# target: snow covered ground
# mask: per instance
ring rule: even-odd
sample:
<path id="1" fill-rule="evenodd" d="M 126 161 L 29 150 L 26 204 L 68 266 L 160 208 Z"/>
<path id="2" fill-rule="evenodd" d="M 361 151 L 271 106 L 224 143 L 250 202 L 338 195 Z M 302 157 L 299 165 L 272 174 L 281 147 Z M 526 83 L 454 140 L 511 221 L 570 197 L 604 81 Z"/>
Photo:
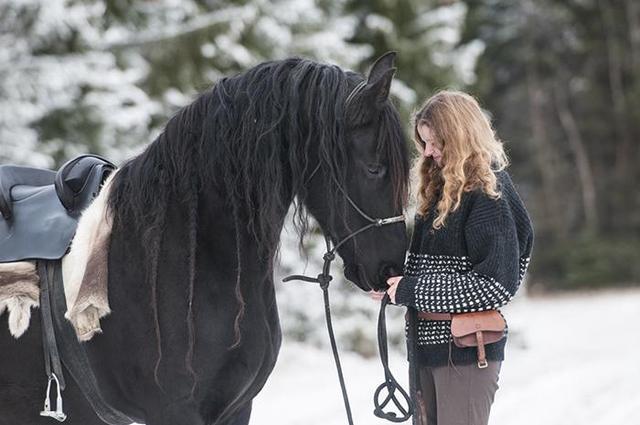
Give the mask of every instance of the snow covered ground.
<path id="1" fill-rule="evenodd" d="M 502 310 L 509 321 L 510 336 L 489 425 L 640 425 L 640 289 L 532 298 L 520 296 Z M 263 390 L 255 400 L 251 424 L 256 425 L 308 425 L 347 424 L 330 350 L 316 348 L 285 340 L 277 366 Z M 373 416 L 372 393 L 383 378 L 378 358 L 366 359 L 354 354 L 342 353 L 343 366 L 356 424 L 378 424 L 387 423 Z M 394 352 L 391 361 L 391 369 L 402 384 L 406 384 L 406 366 L 403 353 Z"/>

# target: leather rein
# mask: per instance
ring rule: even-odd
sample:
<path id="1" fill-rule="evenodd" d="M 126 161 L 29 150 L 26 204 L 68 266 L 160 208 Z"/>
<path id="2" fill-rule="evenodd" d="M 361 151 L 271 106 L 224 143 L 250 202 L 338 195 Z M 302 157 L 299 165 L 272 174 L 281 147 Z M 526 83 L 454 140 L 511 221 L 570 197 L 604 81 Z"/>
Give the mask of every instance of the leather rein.
<path id="1" fill-rule="evenodd" d="M 340 384 L 349 425 L 353 425 L 353 420 L 332 324 L 328 289 L 330 283 L 333 278 L 330 273 L 331 264 L 339 247 L 359 234 L 373 228 L 378 228 L 390 224 L 404 222 L 406 218 L 402 215 L 386 218 L 372 218 L 356 205 L 332 174 L 334 182 L 351 206 L 369 223 L 349 234 L 332 247 L 331 238 L 324 232 L 326 247 L 326 251 L 323 257 L 324 262 L 322 272 L 315 277 L 300 275 L 291 275 L 284 278 L 283 283 L 295 280 L 313 283 L 318 283 L 323 292 L 325 315 L 327 328 Z M 381 303 L 378 321 L 378 345 L 385 376 L 385 380 L 376 390 L 374 394 L 374 414 L 378 417 L 394 422 L 403 422 L 410 418 L 414 410 L 410 395 L 397 383 L 388 366 L 388 354 L 385 312 L 386 306 L 389 302 L 389 295 L 385 294 Z M 392 401 L 400 413 L 400 416 L 392 411 L 385 412 L 384 409 Z M 397 389 L 406 402 L 406 409 L 395 395 Z M 320 163 L 309 176 L 307 183 L 311 180 L 320 168 Z M 382 390 L 386 388 L 387 396 L 381 401 Z"/>

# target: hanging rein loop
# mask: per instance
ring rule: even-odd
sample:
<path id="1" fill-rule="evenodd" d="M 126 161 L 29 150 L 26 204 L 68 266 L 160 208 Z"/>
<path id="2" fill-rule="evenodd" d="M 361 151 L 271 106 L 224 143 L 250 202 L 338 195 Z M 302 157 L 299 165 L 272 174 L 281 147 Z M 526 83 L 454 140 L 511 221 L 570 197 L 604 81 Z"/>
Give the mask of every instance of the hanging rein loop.
<path id="1" fill-rule="evenodd" d="M 334 333 L 332 324 L 328 289 L 332 278 L 330 273 L 331 263 L 335 258 L 337 249 L 345 243 L 361 233 L 373 228 L 378 228 L 388 224 L 403 222 L 406 218 L 402 215 L 386 218 L 372 218 L 356 205 L 332 174 L 332 179 L 340 191 L 352 207 L 369 223 L 348 235 L 338 242 L 335 246 L 331 247 L 331 239 L 325 234 L 326 251 L 323 257 L 323 264 L 322 273 L 318 274 L 316 278 L 302 275 L 291 275 L 284 278 L 283 282 L 298 280 L 311 283 L 318 283 L 323 292 L 326 324 L 343 397 L 346 412 L 349 425 L 354 425 L 349 401 Z M 388 295 L 385 295 L 381 304 L 378 326 L 378 341 L 381 358 L 385 374 L 385 382 L 379 386 L 374 395 L 375 415 L 393 422 L 401 422 L 407 420 L 413 412 L 412 402 L 405 390 L 399 385 L 390 372 L 388 365 L 387 339 L 385 317 L 385 308 L 389 301 Z M 384 412 L 384 408 L 392 400 L 402 415 L 400 416 L 393 412 Z M 394 395 L 397 388 L 407 403 L 406 410 Z M 380 403 L 379 399 L 383 387 L 387 389 L 388 396 Z M 309 176 L 307 183 L 311 180 L 320 168 L 319 163 Z"/>
<path id="2" fill-rule="evenodd" d="M 389 303 L 390 299 L 388 294 L 385 294 L 382 300 L 378 321 L 378 346 L 385 377 L 385 381 L 378 386 L 374 394 L 374 413 L 377 417 L 388 420 L 392 422 L 403 422 L 407 420 L 412 416 L 414 408 L 410 395 L 404 390 L 391 373 L 388 362 L 388 350 L 386 324 L 386 307 Z M 385 412 L 384 409 L 390 402 L 392 402 L 401 414 L 400 417 L 393 411 Z M 396 396 L 395 391 L 399 391 L 406 404 L 406 409 Z M 380 401 L 381 394 L 384 389 L 388 392 L 384 400 Z"/>

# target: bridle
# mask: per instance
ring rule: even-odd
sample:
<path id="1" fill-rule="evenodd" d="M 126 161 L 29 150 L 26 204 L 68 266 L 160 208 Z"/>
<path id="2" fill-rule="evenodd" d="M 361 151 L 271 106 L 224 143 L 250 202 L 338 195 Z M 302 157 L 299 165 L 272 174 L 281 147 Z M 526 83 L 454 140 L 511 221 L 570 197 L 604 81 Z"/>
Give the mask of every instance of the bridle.
<path id="1" fill-rule="evenodd" d="M 322 258 L 324 262 L 322 272 L 316 278 L 303 275 L 291 275 L 284 278 L 283 283 L 295 280 L 313 283 L 318 283 L 323 292 L 326 324 L 343 397 L 346 412 L 349 425 L 353 425 L 353 420 L 334 334 L 331 317 L 329 295 L 328 290 L 332 277 L 330 273 L 331 264 L 334 259 L 338 248 L 356 236 L 370 229 L 405 221 L 404 215 L 400 215 L 386 218 L 373 218 L 367 214 L 356 204 L 337 180 L 334 174 L 330 173 L 331 177 L 341 193 L 358 214 L 369 223 L 348 234 L 332 247 L 331 238 L 324 232 L 324 236 L 326 247 L 326 251 Z M 386 293 L 381 303 L 378 325 L 378 345 L 385 376 L 385 381 L 376 390 L 374 394 L 374 414 L 379 417 L 394 422 L 403 422 L 410 418 L 413 413 L 413 404 L 409 395 L 397 382 L 391 373 L 388 364 L 388 354 L 386 333 L 385 312 L 386 306 L 389 302 L 389 297 Z M 402 416 L 398 416 L 395 412 L 385 412 L 384 408 L 392 401 Z M 306 185 L 310 182 L 322 166 L 320 162 L 306 180 Z M 363 82 L 352 91 L 347 99 L 347 103 L 352 99 L 355 93 L 364 87 Z M 406 403 L 406 408 L 400 403 L 395 394 L 397 388 Z M 385 387 L 388 395 L 380 402 L 380 397 Z"/>
<path id="2" fill-rule="evenodd" d="M 339 241 L 332 249 L 328 244 L 327 247 L 327 253 L 336 253 L 338 248 L 356 236 L 374 227 L 381 227 L 385 225 L 403 222 L 406 220 L 403 214 L 386 218 L 373 218 L 367 214 L 360 208 L 358 206 L 338 182 L 334 174 L 331 174 L 332 180 L 347 201 L 361 217 L 365 219 L 369 223 L 352 232 Z M 321 167 L 321 162 L 315 168 L 307 179 L 306 184 L 310 183 L 313 178 Z"/>
<path id="3" fill-rule="evenodd" d="M 331 238 L 324 232 L 326 251 L 322 258 L 324 262 L 322 272 L 316 278 L 303 275 L 291 275 L 284 278 L 283 283 L 295 280 L 313 283 L 318 283 L 323 292 L 326 323 L 339 380 L 349 425 L 353 425 L 353 420 L 336 343 L 332 324 L 328 289 L 330 283 L 333 278 L 330 273 L 331 264 L 339 247 L 359 234 L 372 228 L 379 228 L 385 225 L 406 221 L 404 215 L 400 215 L 383 219 L 371 217 L 360 208 L 356 204 L 337 181 L 332 173 L 334 182 L 347 201 L 369 223 L 350 233 L 332 247 Z M 407 393 L 397 382 L 391 373 L 388 364 L 388 354 L 386 336 L 385 309 L 390 297 L 386 293 L 381 303 L 378 325 L 378 344 L 385 375 L 385 382 L 378 387 L 374 394 L 374 414 L 379 417 L 394 422 L 405 422 L 413 413 L 413 405 L 410 397 Z M 385 412 L 384 409 L 389 402 L 393 402 L 402 415 L 400 417 L 394 412 Z M 406 410 L 395 395 L 396 388 L 400 393 L 407 405 Z M 307 180 L 309 183 L 320 168 L 319 164 L 313 171 Z M 387 388 L 387 395 L 384 400 L 380 401 L 383 388 Z"/>

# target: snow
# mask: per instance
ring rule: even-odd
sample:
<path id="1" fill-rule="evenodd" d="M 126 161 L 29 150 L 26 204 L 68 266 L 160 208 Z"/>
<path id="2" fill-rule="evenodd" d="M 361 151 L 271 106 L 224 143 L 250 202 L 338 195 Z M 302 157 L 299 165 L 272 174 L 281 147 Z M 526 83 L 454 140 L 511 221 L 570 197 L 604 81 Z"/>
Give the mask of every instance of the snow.
<path id="1" fill-rule="evenodd" d="M 477 60 L 483 52 L 485 48 L 485 44 L 479 40 L 474 40 L 465 45 L 461 46 L 456 49 L 456 55 L 453 56 L 452 61 L 454 67 L 462 82 L 469 85 L 473 84 L 476 80 L 475 67 Z"/>
<path id="2" fill-rule="evenodd" d="M 472 84 L 475 80 L 475 65 L 479 56 L 484 50 L 484 44 L 478 40 L 459 45 L 463 25 L 467 10 L 467 6 L 460 2 L 450 4 L 427 10 L 418 17 L 416 25 L 427 39 L 432 51 L 431 59 L 434 63 L 445 68 L 450 65 L 455 73 L 457 81 L 466 84 Z"/>
<path id="3" fill-rule="evenodd" d="M 392 82 L 391 91 L 392 95 L 399 99 L 403 104 L 411 105 L 415 105 L 417 100 L 417 94 L 415 91 L 402 81 L 398 79 L 394 79 Z"/>
<path id="4" fill-rule="evenodd" d="M 640 290 L 629 290 L 530 298 L 520 295 L 502 310 L 509 322 L 510 334 L 489 425 L 609 425 L 618 424 L 631 425 L 640 423 L 640 365 L 637 358 L 640 347 Z M 258 425 L 340 424 L 347 423 L 331 351 L 327 348 L 319 349 L 285 339 L 277 365 L 263 391 L 255 399 L 251 424 Z M 386 422 L 373 416 L 372 392 L 383 379 L 382 368 L 377 358 L 366 359 L 358 355 L 341 350 L 344 372 L 356 424 L 381 424 Z M 402 385 L 406 385 L 406 365 L 402 352 L 391 352 L 391 369 Z M 372 319 L 368 326 L 373 329 L 376 323 Z M 320 292 L 315 295 L 320 303 Z"/>
<path id="5" fill-rule="evenodd" d="M 322 271 L 322 257 L 325 251 L 325 244 L 320 234 L 314 233 L 305 238 L 305 250 L 307 257 L 298 251 L 298 236 L 289 223 L 282 231 L 279 263 L 275 275 L 278 303 L 283 332 L 290 341 L 301 342 L 317 348 L 330 349 L 324 326 L 324 309 L 321 291 L 317 285 L 298 282 L 281 283 L 282 277 L 292 274 L 304 274 L 314 277 Z M 372 356 L 376 354 L 376 327 L 367 325 L 374 322 L 378 313 L 378 306 L 359 289 L 344 279 L 342 271 L 343 265 L 339 255 L 332 265 L 331 271 L 332 277 L 330 297 L 332 304 L 332 316 L 338 343 L 344 350 L 349 350 Z M 403 333 L 403 321 L 401 309 L 392 308 L 388 311 L 389 335 L 389 344 L 399 346 Z M 312 302 L 300 303 L 301 298 Z M 291 222 L 290 215 L 286 223 Z"/>
<path id="6" fill-rule="evenodd" d="M 262 16 L 256 25 L 256 34 L 260 37 L 264 39 L 270 40 L 270 44 L 274 49 L 278 46 L 287 46 L 292 42 L 293 36 L 289 27 L 278 23 L 276 19 L 270 16 Z"/>
<path id="7" fill-rule="evenodd" d="M 0 35 L 0 160 L 51 168 L 54 155 L 72 156 L 100 146 L 100 152 L 118 162 L 139 152 L 161 129 L 152 127 L 158 118 L 193 100 L 194 90 L 170 86 L 164 87 L 157 98 L 143 90 L 153 64 L 144 52 L 156 45 L 205 29 L 217 29 L 201 41 L 200 52 L 212 63 L 202 71 L 211 82 L 239 67 L 247 67 L 263 60 L 298 54 L 354 68 L 374 53 L 371 45 L 349 43 L 361 17 L 343 13 L 348 2 L 341 0 L 332 4 L 316 0 L 258 0 L 220 3 L 220 7 L 202 8 L 197 0 L 162 0 L 132 4 L 130 20 L 105 22 L 102 1 L 73 2 L 66 0 L 12 0 L 1 5 L 0 22 L 4 30 Z M 510 337 L 491 424 L 511 424 L 640 424 L 640 392 L 635 388 L 640 369 L 635 360 L 639 348 L 640 294 L 637 290 L 528 299 L 521 295 L 504 310 L 510 325 Z M 300 283 L 278 284 L 278 299 L 285 340 L 278 366 L 255 404 L 253 424 L 346 423 L 325 328 L 321 292 L 316 286 Z M 334 264 L 331 296 L 336 335 L 343 356 L 345 375 L 349 386 L 356 423 L 382 423 L 372 417 L 372 393 L 382 379 L 382 369 L 376 357 L 375 328 L 377 305 L 342 278 L 340 260 Z M 458 48 L 459 32 L 466 8 L 456 2 L 446 7 L 424 8 L 414 25 L 429 41 L 438 64 L 451 65 L 463 82 L 474 81 L 473 65 L 485 47 L 479 40 Z M 316 233 L 306 241 L 308 262 L 301 261 L 295 232 L 284 231 L 277 279 L 292 273 L 318 274 L 324 249 L 321 236 Z M 53 134 L 44 139 L 34 124 L 58 111 L 86 112 L 92 124 L 99 124 L 100 132 L 92 142 L 74 134 Z M 401 381 L 405 382 L 402 309 L 389 308 L 388 323 L 392 370 Z M 393 95 L 407 107 L 414 106 L 418 96 L 412 88 L 397 78 L 392 85 Z M 391 36 L 391 22 L 381 15 L 369 15 L 365 25 Z M 257 37 L 259 46 L 243 43 Z M 507 34 L 514 25 L 496 29 Z M 591 340 L 604 341 L 597 347 Z"/>
<path id="8" fill-rule="evenodd" d="M 192 6 L 188 3 L 175 10 L 166 9 L 167 15 L 162 18 L 171 22 L 158 22 L 154 25 L 150 25 L 151 29 L 133 34 L 123 31 L 107 31 L 105 43 L 99 46 L 103 51 L 117 47 L 128 47 L 161 42 L 161 41 L 174 39 L 177 37 L 219 24 L 238 25 L 230 30 L 241 30 L 247 20 L 255 19 L 256 9 L 251 5 L 239 7 L 229 7 L 203 14 L 199 14 L 191 19 L 186 23 L 182 22 L 187 14 L 191 11 Z"/>
<path id="9" fill-rule="evenodd" d="M 381 15 L 375 14 L 370 14 L 366 16 L 365 21 L 366 26 L 371 30 L 377 31 L 376 30 L 384 32 L 388 34 L 392 34 L 394 30 L 394 26 L 393 22 L 389 19 Z"/>

